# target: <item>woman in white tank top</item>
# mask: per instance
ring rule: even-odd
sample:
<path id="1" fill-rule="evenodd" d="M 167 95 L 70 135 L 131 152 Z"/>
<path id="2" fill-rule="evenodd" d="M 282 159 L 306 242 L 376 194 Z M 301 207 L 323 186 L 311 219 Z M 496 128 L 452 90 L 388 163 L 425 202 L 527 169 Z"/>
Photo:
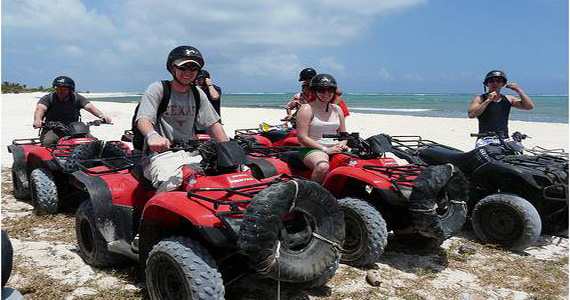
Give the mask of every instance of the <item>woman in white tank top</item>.
<path id="1" fill-rule="evenodd" d="M 331 75 L 325 74 L 318 74 L 310 81 L 310 89 L 314 96 L 315 100 L 307 104 L 303 104 L 299 110 L 297 118 L 297 134 L 299 141 L 304 148 L 299 152 L 306 166 L 313 170 L 311 179 L 321 184 L 329 170 L 329 154 L 339 153 L 347 149 L 346 142 L 339 142 L 329 138 L 323 138 L 323 134 L 335 134 L 346 131 L 344 116 L 339 106 L 331 103 L 334 99 L 337 86 L 336 81 Z"/>

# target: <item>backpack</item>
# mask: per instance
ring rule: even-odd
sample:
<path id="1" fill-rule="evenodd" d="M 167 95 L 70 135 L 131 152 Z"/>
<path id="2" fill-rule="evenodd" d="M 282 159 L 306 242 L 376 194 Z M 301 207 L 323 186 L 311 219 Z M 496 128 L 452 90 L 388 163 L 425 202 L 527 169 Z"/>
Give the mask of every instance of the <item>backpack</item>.
<path id="1" fill-rule="evenodd" d="M 132 143 L 134 149 L 142 151 L 144 144 L 144 137 L 142 133 L 136 125 L 136 117 L 138 113 L 140 102 L 136 106 L 132 119 L 131 123 L 133 135 Z M 163 94 L 159 106 L 157 110 L 156 121 L 160 120 L 161 115 L 165 112 L 168 106 L 170 100 L 171 90 L 171 85 L 170 81 L 166 80 L 161 81 L 163 88 Z M 194 96 L 196 109 L 195 110 L 195 122 L 200 108 L 200 103 L 201 101 L 199 93 L 197 89 L 194 85 L 191 85 L 191 90 Z M 194 128 L 196 123 L 194 122 Z"/>

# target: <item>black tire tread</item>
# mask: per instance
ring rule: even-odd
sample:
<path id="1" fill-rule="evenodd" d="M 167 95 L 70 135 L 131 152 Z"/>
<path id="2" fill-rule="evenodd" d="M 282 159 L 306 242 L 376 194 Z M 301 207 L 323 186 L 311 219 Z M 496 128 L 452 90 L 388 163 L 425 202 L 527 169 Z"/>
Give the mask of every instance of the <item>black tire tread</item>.
<path id="1" fill-rule="evenodd" d="M 522 250 L 533 244 L 538 238 L 541 232 L 542 227 L 540 215 L 534 206 L 529 202 L 523 198 L 512 194 L 497 193 L 488 196 L 479 201 L 475 206 L 471 217 L 473 230 L 480 239 L 485 242 L 498 243 L 513 250 Z M 482 208 L 490 205 L 499 205 L 508 207 L 514 210 L 522 219 L 523 227 L 522 234 L 518 237 L 516 237 L 509 241 L 499 241 L 491 240 L 485 233 L 483 227 L 486 220 L 481 220 L 480 212 Z"/>
<path id="2" fill-rule="evenodd" d="M 59 207 L 58 193 L 57 188 L 53 174 L 49 170 L 42 168 L 38 168 L 33 170 L 30 174 L 31 193 L 35 213 L 39 215 L 44 214 L 57 214 Z"/>
<path id="3" fill-rule="evenodd" d="M 221 274 L 218 270 L 215 262 L 206 249 L 198 242 L 186 237 L 172 237 L 161 241 L 153 247 L 148 256 L 146 263 L 146 278 L 148 291 L 151 299 L 161 299 L 156 293 L 150 272 L 149 264 L 153 264 L 153 258 L 157 255 L 166 255 L 175 260 L 178 264 L 180 268 L 185 274 L 186 279 L 190 284 L 193 295 L 192 300 L 224 299 L 224 286 Z"/>
<path id="4" fill-rule="evenodd" d="M 387 239 L 388 235 L 386 222 L 378 210 L 377 210 L 370 204 L 365 201 L 355 198 L 350 198 L 349 197 L 338 200 L 339 205 L 344 211 L 349 210 L 361 217 L 362 224 L 366 231 L 368 238 L 365 245 L 366 250 L 362 256 L 356 260 L 350 261 L 344 260 L 341 256 L 341 262 L 356 267 L 362 267 L 370 265 L 378 261 L 383 252 L 387 244 Z"/>

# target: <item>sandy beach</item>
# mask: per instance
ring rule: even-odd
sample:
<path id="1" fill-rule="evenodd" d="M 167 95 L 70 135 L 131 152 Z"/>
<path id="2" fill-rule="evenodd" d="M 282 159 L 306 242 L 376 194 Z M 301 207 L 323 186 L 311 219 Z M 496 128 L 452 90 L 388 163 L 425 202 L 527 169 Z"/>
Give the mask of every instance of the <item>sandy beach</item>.
<path id="1" fill-rule="evenodd" d="M 392 135 L 419 135 L 426 139 L 429 139 L 464 150 L 471 150 L 476 139 L 469 137 L 469 133 L 477 132 L 477 120 L 473 119 L 419 117 L 376 114 L 353 113 L 347 119 L 347 128 L 349 132 L 360 132 L 361 136 L 366 137 L 380 133 L 386 133 Z M 38 99 L 45 93 L 27 93 L 23 94 L 2 94 L 2 123 L 1 137 L 2 165 L 6 167 L 10 166 L 12 159 L 6 148 L 15 138 L 29 138 L 38 136 L 38 130 L 32 128 L 33 118 L 33 112 Z M 515 121 L 510 121 L 510 130 L 523 132 L 532 138 L 525 140 L 525 146 L 531 147 L 537 145 L 547 148 L 561 148 L 568 151 L 569 146 L 568 124 L 558 123 L 542 123 Z M 270 124 L 278 124 L 280 119 L 284 116 L 284 110 L 275 109 L 222 107 L 222 116 L 226 132 L 232 137 L 235 129 L 258 127 L 261 122 L 266 122 Z M 135 105 L 134 103 L 119 103 L 97 101 L 93 103 L 113 119 L 114 124 L 91 128 L 95 137 L 107 140 L 115 140 L 119 139 L 123 131 L 130 128 L 130 124 Z M 91 93 L 85 94 L 88 98 L 109 95 L 109 93 Z M 82 110 L 82 120 L 93 120 L 93 116 Z"/>
<path id="2" fill-rule="evenodd" d="M 538 242 L 523 253 L 515 253 L 480 244 L 470 232 L 463 232 L 458 236 L 447 240 L 439 251 L 433 252 L 390 246 L 371 270 L 341 265 L 334 278 L 323 288 L 303 292 L 300 299 L 336 300 L 345 299 L 460 299 L 532 299 L 536 296 L 555 299 L 567 299 L 568 239 L 543 235 Z M 2 226 L 10 234 L 14 250 L 14 269 L 7 286 L 20 290 L 27 299 L 144 299 L 144 284 L 137 280 L 133 266 L 109 270 L 90 267 L 78 255 L 75 234 L 75 218 L 73 212 L 43 216 L 33 215 L 30 203 L 16 200 L 12 194 L 12 182 L 9 174 L 12 158 L 5 148 L 13 139 L 35 137 L 39 131 L 32 128 L 32 117 L 36 102 L 44 93 L 2 94 L 2 140 Z M 476 131 L 477 121 L 467 119 L 435 118 L 353 113 L 348 119 L 348 129 L 365 137 L 382 132 L 394 135 L 418 135 L 465 150 L 471 149 L 474 141 L 468 134 Z M 511 122 L 511 129 L 523 132 L 534 138 L 527 140 L 526 146 L 539 145 L 550 148 L 562 148 L 568 150 L 568 124 L 518 122 Z M 231 137 L 235 129 L 257 127 L 261 121 L 276 125 L 284 112 L 276 109 L 236 108 L 222 107 L 222 115 L 226 131 Z M 112 117 L 114 125 L 94 127 L 91 132 L 97 137 L 107 140 L 119 139 L 123 131 L 129 128 L 135 103 L 94 102 L 99 108 Z M 380 285 L 375 287 L 368 284 L 365 278 L 371 272 L 378 275 Z M 95 118 L 84 113 L 84 122 Z M 86 94 L 90 98 L 96 94 Z"/>

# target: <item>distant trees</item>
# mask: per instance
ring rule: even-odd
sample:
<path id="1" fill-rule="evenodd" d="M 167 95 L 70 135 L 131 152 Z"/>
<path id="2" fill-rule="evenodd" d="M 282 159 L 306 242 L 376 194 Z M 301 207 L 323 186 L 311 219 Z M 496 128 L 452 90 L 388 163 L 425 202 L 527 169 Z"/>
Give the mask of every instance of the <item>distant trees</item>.
<path id="1" fill-rule="evenodd" d="M 14 93 L 35 92 L 53 92 L 53 87 L 45 88 L 42 86 L 35 88 L 29 88 L 24 84 L 16 83 L 5 81 L 3 81 L 1 87 L 1 92 L 4 93 Z"/>

